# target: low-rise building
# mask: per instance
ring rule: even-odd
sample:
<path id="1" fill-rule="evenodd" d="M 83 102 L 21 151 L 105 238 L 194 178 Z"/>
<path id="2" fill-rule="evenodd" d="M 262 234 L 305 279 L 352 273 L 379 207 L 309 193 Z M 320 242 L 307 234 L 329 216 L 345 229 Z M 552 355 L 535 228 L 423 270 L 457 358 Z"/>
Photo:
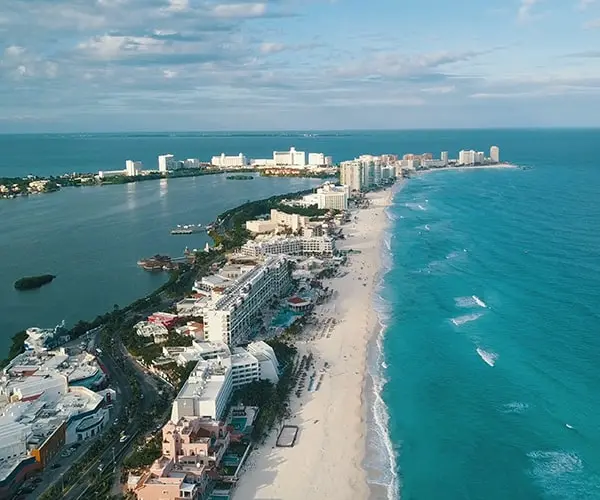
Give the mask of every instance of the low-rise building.
<path id="1" fill-rule="evenodd" d="M 311 255 L 332 256 L 335 250 L 335 242 L 332 238 L 325 236 L 315 236 L 311 237 L 305 236 L 299 237 L 276 237 L 263 241 L 248 240 L 240 249 L 241 254 L 249 257 L 258 258 L 270 255 Z"/>
<path id="2" fill-rule="evenodd" d="M 60 373 L 59 368 L 29 375 L 27 371 L 22 371 L 17 375 L 6 372 L 0 384 L 0 493 L 13 492 L 15 487 L 32 471 L 45 468 L 48 463 L 65 445 L 98 435 L 108 422 L 108 412 L 104 407 L 104 397 L 84 387 L 69 386 L 67 375 Z"/>
<path id="3" fill-rule="evenodd" d="M 162 312 L 156 312 L 148 317 L 148 322 L 151 323 L 165 326 L 167 329 L 173 327 L 177 321 L 179 317 L 175 314 L 168 313 Z"/>
<path id="4" fill-rule="evenodd" d="M 153 323 L 146 321 L 139 321 L 134 327 L 137 335 L 143 337 L 152 338 L 155 343 L 162 343 L 167 341 L 168 337 L 168 329 L 163 324 L 159 323 Z"/>
<path id="5" fill-rule="evenodd" d="M 270 219 L 264 220 L 255 220 L 246 222 L 246 229 L 255 234 L 261 234 L 275 232 L 279 229 L 287 229 L 293 232 L 299 232 L 310 224 L 310 218 L 308 217 L 293 213 L 287 213 L 273 208 L 270 213 Z"/>
<path id="6" fill-rule="evenodd" d="M 153 463 L 151 467 L 141 475 L 130 475 L 128 479 L 127 488 L 134 493 L 139 500 L 199 500 L 205 498 L 210 480 L 207 467 L 181 464 L 176 463 L 174 459 L 170 459 L 166 457 L 161 457 Z"/>

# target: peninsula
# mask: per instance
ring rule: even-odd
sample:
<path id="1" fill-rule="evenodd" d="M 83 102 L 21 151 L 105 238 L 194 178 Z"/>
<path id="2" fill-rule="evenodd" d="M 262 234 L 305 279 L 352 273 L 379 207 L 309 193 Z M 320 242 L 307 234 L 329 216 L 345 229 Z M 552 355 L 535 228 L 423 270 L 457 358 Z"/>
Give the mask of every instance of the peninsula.
<path id="1" fill-rule="evenodd" d="M 18 280 L 14 284 L 14 288 L 21 291 L 28 290 L 36 289 L 50 283 L 54 280 L 56 276 L 49 274 L 34 276 L 28 277 L 24 277 Z"/>

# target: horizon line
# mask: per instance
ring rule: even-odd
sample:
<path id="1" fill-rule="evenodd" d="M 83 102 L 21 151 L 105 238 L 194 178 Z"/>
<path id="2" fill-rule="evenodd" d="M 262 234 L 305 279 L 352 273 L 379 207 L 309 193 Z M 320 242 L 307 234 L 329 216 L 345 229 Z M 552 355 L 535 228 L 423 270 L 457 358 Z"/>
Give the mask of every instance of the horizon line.
<path id="1" fill-rule="evenodd" d="M 154 134 L 262 134 L 266 133 L 273 134 L 298 133 L 348 133 L 371 132 L 411 132 L 428 131 L 432 132 L 443 131 L 517 131 L 533 131 L 564 130 L 570 131 L 581 130 L 600 130 L 600 126 L 514 126 L 512 127 L 476 127 L 432 128 L 423 127 L 409 128 L 375 128 L 317 129 L 255 129 L 225 130 L 221 129 L 209 130 L 142 130 L 86 131 L 42 131 L 20 132 L 0 132 L 0 136 L 29 135 L 86 135 L 133 134 L 149 135 Z"/>

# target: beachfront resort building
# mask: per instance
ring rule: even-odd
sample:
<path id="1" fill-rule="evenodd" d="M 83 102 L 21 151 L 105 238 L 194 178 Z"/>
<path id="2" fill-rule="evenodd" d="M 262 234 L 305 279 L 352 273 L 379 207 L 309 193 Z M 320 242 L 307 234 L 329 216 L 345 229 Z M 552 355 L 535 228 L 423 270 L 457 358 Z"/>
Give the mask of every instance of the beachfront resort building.
<path id="1" fill-rule="evenodd" d="M 164 173 L 173 170 L 177 168 L 177 163 L 173 154 L 166 154 L 164 155 L 158 155 L 158 168 L 159 172 Z"/>
<path id="2" fill-rule="evenodd" d="M 472 150 L 462 150 L 459 152 L 458 165 L 480 165 L 485 163 L 485 156 L 484 152 L 479 152 Z"/>
<path id="3" fill-rule="evenodd" d="M 127 484 L 128 490 L 134 493 L 139 500 L 198 500 L 205 497 L 209 492 L 209 485 L 230 444 L 231 436 L 227 426 L 211 419 L 193 418 L 183 418 L 178 421 L 170 421 L 162 428 L 162 456 L 153 463 L 149 470 L 139 475 L 130 474 Z"/>
<path id="4" fill-rule="evenodd" d="M 342 186 L 347 186 L 350 192 L 354 191 L 359 192 L 362 190 L 363 186 L 363 173 L 362 175 L 363 165 L 359 162 L 355 160 L 353 161 L 346 161 L 341 163 L 340 168 L 340 182 Z"/>
<path id="5" fill-rule="evenodd" d="M 126 160 L 125 165 L 125 175 L 130 177 L 139 176 L 143 168 L 142 162 L 138 161 L 128 160 Z"/>
<path id="6" fill-rule="evenodd" d="M 231 370 L 231 363 L 229 359 L 218 357 L 209 361 L 199 360 L 194 369 L 180 391 L 173 403 L 171 417 L 171 421 L 178 421 L 184 417 L 198 417 L 220 419 L 223 414 L 233 389 L 233 382 Z"/>
<path id="7" fill-rule="evenodd" d="M 296 214 L 291 214 L 280 211 L 276 209 L 271 209 L 270 218 L 265 220 L 252 220 L 246 222 L 246 229 L 254 234 L 262 234 L 275 232 L 279 229 L 288 229 L 295 233 L 299 232 L 310 225 L 310 218 Z"/>
<path id="8" fill-rule="evenodd" d="M 200 160 L 196 158 L 190 158 L 183 161 L 183 168 L 189 169 L 193 169 L 200 168 Z"/>
<path id="9" fill-rule="evenodd" d="M 322 256 L 332 256 L 335 250 L 335 242 L 332 238 L 325 236 L 319 236 L 307 237 L 303 236 L 301 237 L 275 237 L 264 241 L 248 240 L 240 249 L 240 253 L 245 256 L 253 258 L 258 258 L 270 255 L 288 255 L 292 256 L 299 255 L 311 256 L 315 255 Z"/>
<path id="10" fill-rule="evenodd" d="M 448 166 L 449 160 L 449 155 L 448 151 L 442 151 L 441 154 L 441 161 L 443 165 L 444 166 Z"/>
<path id="11" fill-rule="evenodd" d="M 262 308 L 272 300 L 283 296 L 291 288 L 291 271 L 290 264 L 284 256 L 274 256 L 268 258 L 264 263 L 256 266 L 250 271 L 241 276 L 235 284 L 226 290 L 224 294 L 214 300 L 206 309 L 204 314 L 205 336 L 206 340 L 213 342 L 223 342 L 231 346 L 239 345 L 249 339 L 257 323 L 258 314 Z"/>
<path id="12" fill-rule="evenodd" d="M 336 186 L 331 183 L 325 183 L 322 187 L 317 189 L 316 193 L 317 205 L 319 209 L 347 210 L 348 206 L 348 201 L 349 189 L 344 186 Z"/>
<path id="13" fill-rule="evenodd" d="M 492 146 L 490 149 L 490 158 L 491 162 L 495 163 L 499 163 L 500 161 L 500 150 L 498 146 Z"/>
<path id="14" fill-rule="evenodd" d="M 163 456 L 155 461 L 147 471 L 140 475 L 129 474 L 127 489 L 135 494 L 138 500 L 181 500 L 186 499 L 197 500 L 205 497 L 210 480 L 207 467 L 199 465 L 188 465 L 176 464 L 174 460 Z"/>
<path id="15" fill-rule="evenodd" d="M 229 168 L 242 168 L 248 166 L 248 161 L 244 154 L 240 153 L 237 155 L 229 156 L 222 153 L 221 155 L 212 157 L 211 162 L 212 166 L 224 169 Z"/>
<path id="16" fill-rule="evenodd" d="M 199 342 L 194 341 L 192 346 L 177 354 L 177 363 L 182 364 L 197 361 L 195 368 L 174 401 L 170 420 L 177 421 L 181 418 L 200 417 L 205 418 L 220 419 L 233 390 L 259 380 L 268 380 L 276 385 L 279 379 L 279 363 L 271 346 L 261 341 L 253 342 L 244 347 L 229 348 L 225 343 Z M 165 354 L 169 354 L 169 348 L 164 348 Z"/>
<path id="17" fill-rule="evenodd" d="M 307 165 L 306 158 L 306 153 L 302 151 L 298 151 L 293 147 L 288 151 L 283 152 L 277 151 L 273 151 L 273 157 L 274 165 L 277 166 L 288 167 L 286 166 L 299 167 L 304 167 Z"/>
<path id="18" fill-rule="evenodd" d="M 333 164 L 333 160 L 331 156 L 326 156 L 322 153 L 308 153 L 308 165 L 312 166 L 325 167 L 331 167 Z"/>

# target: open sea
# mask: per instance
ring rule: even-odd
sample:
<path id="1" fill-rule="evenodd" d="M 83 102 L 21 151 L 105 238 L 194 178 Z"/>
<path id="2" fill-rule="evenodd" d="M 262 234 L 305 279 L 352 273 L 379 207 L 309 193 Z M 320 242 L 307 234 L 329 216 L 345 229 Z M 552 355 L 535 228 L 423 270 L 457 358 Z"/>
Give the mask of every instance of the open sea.
<path id="1" fill-rule="evenodd" d="M 464 130 L 460 131 L 418 131 L 234 134 L 115 134 L 0 136 L 0 176 L 122 169 L 125 159 L 142 160 L 149 169 L 162 152 L 205 160 L 222 152 L 262 158 L 289 147 L 332 155 L 336 162 L 365 154 L 449 151 L 453 158 L 461 148 L 488 151 L 492 144 L 500 146 L 502 159 L 532 168 L 528 170 L 486 170 L 463 172 L 434 172 L 409 180 L 398 193 L 388 213 L 390 224 L 382 255 L 385 270 L 377 303 L 383 334 L 372 344 L 367 395 L 374 405 L 370 420 L 368 466 L 371 482 L 381 498 L 411 500 L 600 499 L 600 214 L 600 170 L 596 161 L 600 130 Z M 206 236 L 174 237 L 167 232 L 175 224 L 208 223 L 219 213 L 244 201 L 317 185 L 315 180 L 265 179 L 243 182 L 213 176 L 97 188 L 67 189 L 54 194 L 0 202 L 0 350 L 5 352 L 14 331 L 30 325 L 51 326 L 64 318 L 70 321 L 90 317 L 138 298 L 158 286 L 165 277 L 147 274 L 135 266 L 138 258 L 158 252 L 178 253 L 186 246 L 202 247 Z M 11 283 L 23 274 L 57 273 L 54 283 L 30 293 L 16 293 Z"/>
<path id="2" fill-rule="evenodd" d="M 593 149 L 600 136 L 598 131 L 539 131 L 497 142 L 512 152 L 504 158 L 532 169 L 432 172 L 411 180 L 395 195 L 395 202 L 388 212 L 390 223 L 386 249 L 386 268 L 377 305 L 384 328 L 370 356 L 375 388 L 383 387 L 382 399 L 371 418 L 371 465 L 379 464 L 379 473 L 372 475 L 372 482 L 387 488 L 387 497 L 408 500 L 475 500 L 600 499 L 600 206 L 600 169 Z"/>

